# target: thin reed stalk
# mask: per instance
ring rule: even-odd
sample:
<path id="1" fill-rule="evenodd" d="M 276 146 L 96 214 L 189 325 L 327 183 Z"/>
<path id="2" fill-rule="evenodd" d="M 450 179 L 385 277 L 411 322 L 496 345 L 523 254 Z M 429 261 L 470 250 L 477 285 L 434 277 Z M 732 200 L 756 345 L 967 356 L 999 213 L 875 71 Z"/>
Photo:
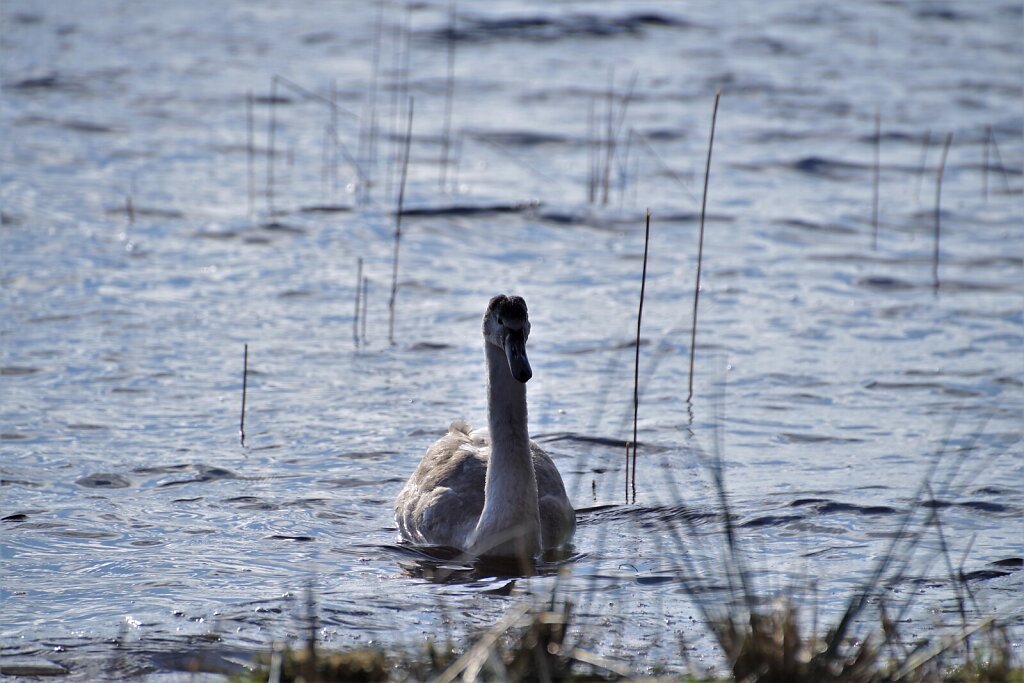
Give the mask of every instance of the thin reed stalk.
<path id="1" fill-rule="evenodd" d="M 270 115 L 268 123 L 268 132 L 266 190 L 266 200 L 268 213 L 273 214 L 274 210 L 273 196 L 274 188 L 274 162 L 275 148 L 276 112 L 277 90 L 278 78 L 276 75 L 271 78 L 271 89 L 269 102 L 270 106 Z"/>
<path id="2" fill-rule="evenodd" d="M 331 136 L 331 142 L 330 167 L 329 178 L 332 198 L 338 187 L 338 135 L 336 134 Z M 337 103 L 337 82 L 332 77 L 330 95 L 330 126 L 333 131 L 338 131 L 338 115 L 339 111 Z"/>
<path id="3" fill-rule="evenodd" d="M 604 148 L 605 159 L 601 173 L 602 195 L 602 206 L 606 206 L 608 201 L 609 187 L 609 178 L 612 154 L 613 154 L 613 116 L 614 94 L 614 66 L 609 71 L 608 87 L 606 95 L 606 132 Z"/>
<path id="4" fill-rule="evenodd" d="M 444 193 L 447 183 L 452 114 L 455 84 L 454 70 L 455 58 L 455 44 L 456 16 L 455 1 L 451 0 L 449 7 L 449 23 L 447 37 L 446 85 L 445 90 L 444 123 L 442 138 L 439 183 L 439 189 Z"/>
<path id="5" fill-rule="evenodd" d="M 247 164 L 248 192 L 248 215 L 252 217 L 255 207 L 255 164 L 254 160 L 255 152 L 254 148 L 255 144 L 254 119 L 254 108 L 253 93 L 249 89 L 246 96 L 246 125 L 247 135 L 246 142 Z"/>
<path id="6" fill-rule="evenodd" d="M 357 275 L 355 295 L 355 309 L 353 321 L 353 336 L 355 345 L 359 347 L 359 327 L 360 317 L 361 291 L 363 280 L 363 258 L 358 256 L 357 269 Z"/>
<path id="7" fill-rule="evenodd" d="M 367 334 L 368 294 L 369 278 L 364 275 L 362 282 L 362 297 L 363 301 L 362 310 L 361 337 L 361 342 L 364 347 L 367 342 Z"/>
<path id="8" fill-rule="evenodd" d="M 1011 189 L 1007 172 L 994 132 L 991 132 L 990 139 L 993 151 L 995 155 L 997 165 L 1003 180 L 1004 188 L 1008 193 Z"/>
<path id="9" fill-rule="evenodd" d="M 244 448 L 245 442 L 245 418 L 247 391 L 248 343 L 244 344 L 243 369 L 243 382 L 242 397 L 240 415 L 240 443 Z"/>
<path id="10" fill-rule="evenodd" d="M 587 122 L 587 134 L 586 141 L 588 153 L 587 200 L 589 204 L 593 204 L 595 200 L 596 188 L 597 166 L 597 161 L 599 153 L 599 143 L 597 139 L 595 111 L 596 105 L 596 98 L 592 97 L 589 104 Z"/>
<path id="11" fill-rule="evenodd" d="M 401 225 L 403 210 L 405 189 L 407 178 L 411 141 L 412 128 L 414 115 L 414 98 L 410 96 L 409 100 L 407 126 L 402 164 L 396 215 L 396 222 L 391 291 L 389 305 L 389 343 L 394 344 L 394 330 L 395 308 L 398 284 L 399 253 L 401 233 Z"/>
<path id="12" fill-rule="evenodd" d="M 132 195 L 128 194 L 125 199 L 125 209 L 129 224 L 130 225 L 134 225 L 135 216 Z"/>
<path id="13" fill-rule="evenodd" d="M 932 268 L 933 280 L 933 290 L 937 294 L 940 287 L 939 272 L 941 221 L 940 217 L 941 211 L 941 193 L 944 170 L 950 145 L 952 141 L 953 133 L 949 132 L 946 136 L 937 173 L 934 218 L 934 232 Z"/>
<path id="14" fill-rule="evenodd" d="M 989 150 L 990 141 L 992 136 L 991 125 L 985 125 L 985 135 L 983 145 L 982 183 L 982 193 L 983 197 L 987 202 L 989 195 L 989 184 L 988 182 L 990 157 Z"/>
<path id="15" fill-rule="evenodd" d="M 714 102 L 704 180 L 704 186 L 700 219 L 698 251 L 691 334 L 688 393 L 687 402 L 691 402 L 693 395 L 693 379 L 700 285 L 702 266 L 702 258 L 704 238 L 704 230 L 711 161 L 716 120 L 721 91 L 716 91 Z"/>
<path id="16" fill-rule="evenodd" d="M 931 131 L 927 130 L 923 141 L 916 179 L 915 190 L 915 202 L 920 202 L 920 193 L 926 168 L 928 152 L 931 142 Z"/>
<path id="17" fill-rule="evenodd" d="M 377 101 L 379 78 L 383 23 L 384 3 L 379 3 L 375 25 L 369 97 L 364 107 L 360 137 L 359 158 L 366 164 L 365 181 L 362 187 L 361 197 L 363 205 L 371 202 L 373 181 L 375 176 L 377 132 Z"/>
<path id="18" fill-rule="evenodd" d="M 638 310 L 635 355 L 633 406 L 632 473 L 632 494 L 634 502 L 636 498 L 636 472 L 637 450 L 638 414 L 639 398 L 639 369 L 642 313 L 645 295 L 646 275 L 647 269 L 651 213 L 649 208 L 646 213 L 645 241 L 640 300 Z M 627 478 L 629 481 L 629 465 L 627 461 Z"/>
<path id="19" fill-rule="evenodd" d="M 880 110 L 876 109 L 875 115 L 874 146 L 873 175 L 872 198 L 872 250 L 877 252 L 878 232 L 879 198 L 880 174 L 880 149 L 881 137 Z"/>

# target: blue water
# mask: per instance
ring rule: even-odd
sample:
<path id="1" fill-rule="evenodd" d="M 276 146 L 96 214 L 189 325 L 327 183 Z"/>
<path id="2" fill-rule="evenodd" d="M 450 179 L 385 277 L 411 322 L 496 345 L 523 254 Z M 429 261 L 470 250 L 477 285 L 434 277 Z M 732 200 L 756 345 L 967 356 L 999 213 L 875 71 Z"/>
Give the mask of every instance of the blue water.
<path id="1" fill-rule="evenodd" d="M 315 588 L 323 640 L 333 646 L 376 643 L 409 647 L 495 623 L 515 601 L 549 596 L 554 576 L 430 582 L 396 540 L 390 504 L 427 446 L 456 418 L 485 422 L 479 318 L 491 294 L 525 295 L 531 312 L 530 430 L 554 456 L 580 515 L 574 550 L 557 590 L 576 604 L 575 629 L 591 649 L 643 671 L 661 662 L 680 669 L 679 646 L 704 666 L 722 666 L 679 572 L 693 566 L 705 600 L 723 601 L 721 508 L 707 470 L 720 439 L 732 509 L 762 594 L 814 584 L 804 602 L 833 617 L 884 552 L 940 453 L 933 489 L 952 559 L 972 578 L 970 618 L 1006 618 L 1018 644 L 1024 625 L 1019 561 L 1024 551 L 1024 305 L 1022 11 L 1020 3 L 673 3 L 461 3 L 450 43 L 447 3 L 355 4 L 52 2 L 7 1 L 2 19 L 0 397 L 2 536 L 0 654 L 62 661 L 76 677 L 170 671 L 184 666 L 172 655 L 219 634 L 214 651 L 226 658 L 300 635 L 305 587 Z M 905 631 L 911 639 L 960 627 L 955 592 L 931 529 L 890 597 L 915 596 Z M 653 217 L 640 359 L 639 458 L 635 498 L 626 499 L 622 442 L 631 436 L 635 328 L 646 208 Z M 708 201 L 693 401 L 686 403 L 700 196 L 715 89 L 721 89 Z M 388 340 L 394 221 L 407 94 L 416 98 L 392 346 Z M 953 134 L 942 180 L 939 288 L 932 279 L 936 185 L 943 140 Z M 365 337 L 353 338 L 358 257 L 368 280 Z M 238 439 L 243 345 L 250 345 L 245 446 Z M 880 119 L 877 249 L 871 248 L 876 111 Z M 609 92 L 617 144 L 603 187 Z M 450 129 L 445 117 L 448 49 L 455 50 Z M 253 94 L 253 158 L 247 154 L 247 93 Z M 450 163 L 441 177 L 446 128 Z"/>

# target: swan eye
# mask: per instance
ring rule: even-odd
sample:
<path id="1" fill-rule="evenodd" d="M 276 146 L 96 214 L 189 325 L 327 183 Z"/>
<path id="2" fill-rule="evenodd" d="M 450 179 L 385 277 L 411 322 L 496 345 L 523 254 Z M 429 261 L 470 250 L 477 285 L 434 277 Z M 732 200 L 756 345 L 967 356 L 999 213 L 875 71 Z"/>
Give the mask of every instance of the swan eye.
<path id="1" fill-rule="evenodd" d="M 497 323 L 500 325 L 504 325 L 503 320 L 501 316 L 498 316 L 497 319 Z"/>

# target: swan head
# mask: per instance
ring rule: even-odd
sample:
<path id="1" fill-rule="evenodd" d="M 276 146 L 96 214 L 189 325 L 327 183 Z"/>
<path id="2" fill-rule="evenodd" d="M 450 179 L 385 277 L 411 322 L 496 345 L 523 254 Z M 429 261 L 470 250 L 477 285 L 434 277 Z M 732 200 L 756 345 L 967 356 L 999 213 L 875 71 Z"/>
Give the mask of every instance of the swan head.
<path id="1" fill-rule="evenodd" d="M 491 344 L 503 350 L 507 359 L 511 374 L 518 382 L 527 383 L 532 376 L 532 371 L 526 352 L 526 342 L 529 336 L 530 328 L 526 303 L 522 297 L 516 296 L 497 295 L 491 299 L 483 320 L 483 334 L 487 344 Z"/>

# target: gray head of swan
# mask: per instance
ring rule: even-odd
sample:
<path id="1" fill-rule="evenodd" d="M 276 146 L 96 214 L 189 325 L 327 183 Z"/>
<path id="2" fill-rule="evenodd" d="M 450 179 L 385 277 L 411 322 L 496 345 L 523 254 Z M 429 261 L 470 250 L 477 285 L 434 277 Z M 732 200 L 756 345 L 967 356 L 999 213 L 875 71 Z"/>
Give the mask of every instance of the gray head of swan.
<path id="1" fill-rule="evenodd" d="M 503 350 L 508 361 L 510 372 L 517 381 L 525 383 L 531 379 L 532 371 L 526 351 L 526 344 L 530 331 L 530 325 L 526 303 L 522 297 L 516 296 L 497 295 L 490 300 L 483 322 L 483 334 L 487 342 Z"/>

